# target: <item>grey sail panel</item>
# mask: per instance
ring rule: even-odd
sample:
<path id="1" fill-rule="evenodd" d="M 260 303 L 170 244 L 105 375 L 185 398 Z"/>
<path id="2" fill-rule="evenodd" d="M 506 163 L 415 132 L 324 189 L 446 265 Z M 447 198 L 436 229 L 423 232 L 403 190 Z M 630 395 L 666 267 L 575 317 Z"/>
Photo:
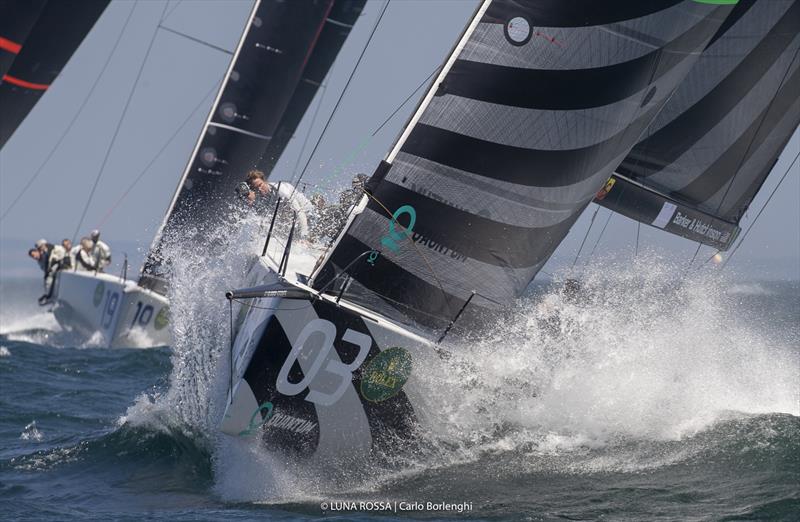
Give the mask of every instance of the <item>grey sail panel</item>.
<path id="1" fill-rule="evenodd" d="M 403 323 L 439 327 L 451 320 L 474 291 L 471 309 L 497 309 L 521 294 L 560 243 L 584 208 L 644 133 L 733 8 L 696 2 L 605 2 L 602 9 L 578 9 L 585 1 L 531 2 L 504 0 L 484 3 L 394 149 L 372 177 L 367 190 L 371 194 L 331 252 L 313 282 L 317 289 L 337 288 L 345 268 L 349 278 L 344 296 Z M 535 26 L 538 20 L 549 21 L 551 26 Z"/>
<path id="2" fill-rule="evenodd" d="M 162 292 L 166 290 L 165 244 L 181 243 L 200 249 L 209 244 L 209 236 L 232 214 L 231 207 L 238 202 L 235 190 L 249 170 L 257 167 L 272 168 L 275 164 L 264 165 L 260 160 L 267 150 L 270 158 L 277 159 L 288 141 L 281 138 L 279 145 L 272 142 L 276 132 L 284 136 L 293 132 L 313 97 L 316 86 L 311 89 L 305 80 L 311 77 L 321 81 L 344 41 L 340 21 L 330 17 L 334 15 L 355 21 L 365 0 L 312 0 L 300 2 L 287 2 L 280 0 L 262 0 L 256 3 L 233 60 L 159 232 L 149 253 L 140 280 L 140 285 Z"/>
<path id="3" fill-rule="evenodd" d="M 640 203 L 628 191 L 623 205 L 613 193 L 623 187 L 639 186 L 663 196 L 663 200 L 721 221 L 731 233 L 722 244 L 713 238 L 696 237 L 687 227 L 678 227 L 674 233 L 726 251 L 738 231 L 738 223 L 800 122 L 800 0 L 746 0 L 737 5 L 728 20 L 705 50 L 695 66 L 640 141 L 618 169 L 614 186 L 600 204 L 646 223 L 651 215 L 645 211 L 639 218 Z M 672 220 L 683 223 L 686 212 L 678 212 L 677 207 Z"/>

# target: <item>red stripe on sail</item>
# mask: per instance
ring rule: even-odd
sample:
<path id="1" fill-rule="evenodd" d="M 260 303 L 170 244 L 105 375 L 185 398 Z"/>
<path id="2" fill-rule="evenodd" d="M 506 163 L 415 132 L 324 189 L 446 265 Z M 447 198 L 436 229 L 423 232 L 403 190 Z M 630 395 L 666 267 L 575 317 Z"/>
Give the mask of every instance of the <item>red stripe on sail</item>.
<path id="1" fill-rule="evenodd" d="M 0 37 L 0 49 L 10 52 L 14 54 L 18 54 L 22 47 L 22 45 L 2 37 Z"/>
<path id="2" fill-rule="evenodd" d="M 47 90 L 50 85 L 29 82 L 6 74 L 3 77 L 3 81 L 25 88 L 35 90 Z"/>

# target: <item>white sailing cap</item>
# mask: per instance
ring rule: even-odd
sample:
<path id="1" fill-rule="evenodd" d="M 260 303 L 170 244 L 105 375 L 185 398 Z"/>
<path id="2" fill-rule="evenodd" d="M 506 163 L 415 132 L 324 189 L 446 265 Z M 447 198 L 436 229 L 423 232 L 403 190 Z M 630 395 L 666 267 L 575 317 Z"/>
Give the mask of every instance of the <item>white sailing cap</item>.
<path id="1" fill-rule="evenodd" d="M 35 246 L 38 248 L 46 245 L 47 243 L 46 239 L 42 238 L 43 239 L 40 239 L 35 242 Z"/>

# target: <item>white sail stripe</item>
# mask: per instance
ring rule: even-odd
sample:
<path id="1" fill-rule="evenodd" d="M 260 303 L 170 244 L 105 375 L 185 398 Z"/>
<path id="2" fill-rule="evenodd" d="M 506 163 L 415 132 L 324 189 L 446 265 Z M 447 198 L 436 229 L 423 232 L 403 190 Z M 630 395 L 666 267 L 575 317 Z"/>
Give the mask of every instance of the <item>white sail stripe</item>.
<path id="1" fill-rule="evenodd" d="M 767 2 L 760 2 L 757 8 L 752 8 L 725 32 L 725 37 L 717 40 L 701 55 L 696 64 L 696 69 L 704 74 L 693 74 L 687 82 L 691 81 L 691 88 L 686 88 L 687 83 L 680 90 L 680 95 L 673 98 L 657 117 L 648 130 L 648 134 L 653 134 L 670 123 L 688 109 L 696 104 L 732 73 L 762 40 L 763 35 L 767 34 L 791 6 L 794 0 L 778 0 Z"/>
<path id="2" fill-rule="evenodd" d="M 539 198 L 542 188 L 533 186 L 523 186 L 518 184 L 491 179 L 446 165 L 435 163 L 428 159 L 412 155 L 401 151 L 396 158 L 396 167 L 392 168 L 387 175 L 387 179 L 403 186 L 402 177 L 399 181 L 395 171 L 400 172 L 403 165 L 397 162 L 402 161 L 406 164 L 410 162 L 418 162 L 424 170 L 433 170 L 432 166 L 439 170 L 439 176 L 445 177 L 462 186 L 464 190 L 477 191 L 488 194 L 493 197 L 504 199 L 528 207 L 556 213 L 573 210 L 581 201 L 547 201 Z"/>
<path id="3" fill-rule="evenodd" d="M 770 69 L 735 107 L 702 137 L 698 140 L 682 155 L 663 170 L 647 178 L 647 183 L 667 191 L 679 191 L 694 181 L 708 168 L 740 137 L 770 103 L 773 98 L 774 86 L 778 84 L 782 78 L 789 76 L 800 68 L 800 60 L 796 60 L 787 75 L 787 62 L 793 58 L 795 46 L 790 53 L 786 52 Z M 800 34 L 795 40 L 800 46 Z"/>
<path id="4" fill-rule="evenodd" d="M 457 209 L 495 221 L 509 225 L 529 228 L 546 227 L 551 226 L 568 218 L 574 211 L 575 204 L 558 209 L 548 208 L 531 204 L 532 197 L 524 197 L 534 194 L 538 191 L 538 187 L 518 187 L 523 194 L 517 193 L 513 199 L 485 190 L 476 190 L 474 186 L 464 182 L 472 179 L 463 175 L 463 171 L 435 163 L 423 158 L 400 152 L 388 174 L 386 180 Z M 506 192 L 509 196 L 514 193 Z"/>
<path id="5" fill-rule="evenodd" d="M 731 211 L 733 206 L 748 189 L 759 171 L 780 155 L 783 142 L 783 137 L 792 135 L 800 118 L 800 97 L 792 105 L 791 109 L 784 114 L 780 121 L 771 131 L 768 138 L 755 150 L 750 150 L 750 157 L 741 166 L 737 175 L 729 182 L 724 184 L 717 193 L 698 207 L 707 209 L 716 214 L 719 207 L 719 215 L 724 215 Z M 724 195 L 725 199 L 720 208 L 720 201 Z M 734 184 L 728 192 L 728 187 L 732 182 Z"/>
<path id="6" fill-rule="evenodd" d="M 571 207 L 573 211 L 581 202 L 589 200 L 612 174 L 628 153 L 627 149 L 602 168 L 583 181 L 562 187 L 525 187 L 512 183 L 495 180 L 476 174 L 451 168 L 448 183 L 453 183 L 455 173 L 466 186 L 470 183 L 467 179 L 472 178 L 477 182 L 494 184 L 500 187 L 504 187 L 506 191 L 518 190 L 534 197 L 543 205 L 539 209 L 528 207 L 530 215 L 526 216 L 524 222 L 516 221 L 512 215 L 501 215 L 493 212 L 485 206 L 485 202 L 475 205 L 468 210 L 470 214 L 491 219 L 500 223 L 529 228 L 543 228 L 561 222 L 555 218 L 561 215 L 562 219 L 567 219 L 571 213 L 563 212 L 554 215 L 553 209 L 546 207 L 548 203 L 557 203 L 573 202 Z M 415 156 L 402 153 L 407 160 Z M 487 193 L 480 193 L 482 197 L 487 198 Z"/>
<path id="7" fill-rule="evenodd" d="M 207 126 L 226 129 L 252 137 L 268 141 L 272 139 L 272 136 L 267 136 L 249 131 L 235 127 L 230 125 L 213 122 L 209 122 Z"/>
<path id="8" fill-rule="evenodd" d="M 421 116 L 424 112 L 437 91 L 441 83 L 447 75 L 480 21 L 484 14 L 493 0 L 484 0 L 456 46 L 448 58 L 439 74 L 404 130 L 394 147 L 386 158 L 386 162 L 391 163 L 412 131 Z"/>
<path id="9" fill-rule="evenodd" d="M 574 150 L 596 145 L 612 138 L 625 130 L 636 116 L 662 102 L 671 94 L 669 87 L 686 74 L 695 64 L 694 56 L 688 57 L 646 88 L 625 99 L 605 106 L 576 110 L 545 110 L 508 106 L 446 94 L 433 99 L 419 121 L 423 123 L 485 141 L 532 150 Z M 656 95 L 642 107 L 641 102 L 654 85 Z"/>

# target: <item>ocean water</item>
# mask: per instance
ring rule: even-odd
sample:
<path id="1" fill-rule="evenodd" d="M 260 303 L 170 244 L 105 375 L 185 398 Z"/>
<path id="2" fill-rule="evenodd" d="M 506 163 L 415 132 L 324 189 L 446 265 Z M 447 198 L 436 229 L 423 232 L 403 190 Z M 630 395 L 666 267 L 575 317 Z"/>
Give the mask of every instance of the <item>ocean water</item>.
<path id="1" fill-rule="evenodd" d="M 710 278 L 675 283 L 674 274 L 655 262 L 630 270 L 587 270 L 581 300 L 569 302 L 552 285 L 541 285 L 495 330 L 473 340 L 452 340 L 449 371 L 423 375 L 422 382 L 437 414 L 426 423 L 418 450 L 358 469 L 317 471 L 266 453 L 251 443 L 231 440 L 215 431 L 225 390 L 226 310 L 218 271 L 241 271 L 243 267 L 221 259 L 218 266 L 205 265 L 190 287 L 176 289 L 173 296 L 175 347 L 107 350 L 75 341 L 35 304 L 39 280 L 6 277 L 0 284 L 0 520 L 562 520 L 798 520 L 800 511 L 800 286 L 795 282 L 763 282 Z M 198 267 L 188 263 L 175 269 L 195 272 Z"/>

